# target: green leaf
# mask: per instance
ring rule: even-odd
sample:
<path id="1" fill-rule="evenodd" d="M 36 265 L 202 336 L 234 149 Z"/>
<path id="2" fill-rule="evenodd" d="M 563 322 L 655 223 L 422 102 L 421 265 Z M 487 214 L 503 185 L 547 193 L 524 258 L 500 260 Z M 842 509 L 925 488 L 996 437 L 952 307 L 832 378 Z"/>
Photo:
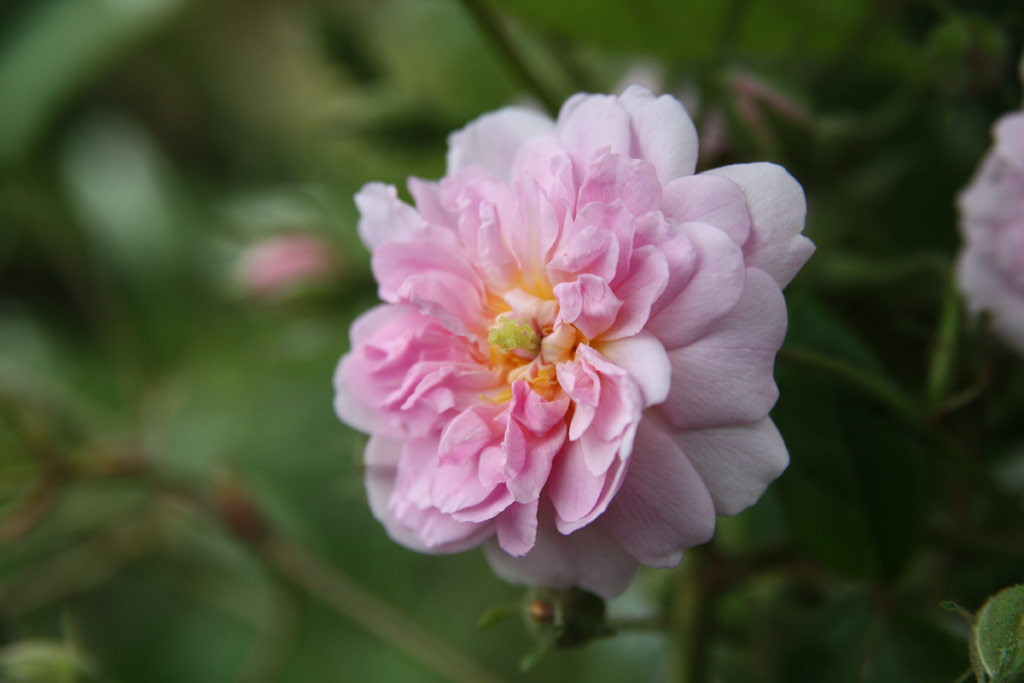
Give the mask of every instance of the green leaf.
<path id="1" fill-rule="evenodd" d="M 1024 674 L 1024 585 L 1018 585 L 1003 590 L 990 598 L 979 612 L 974 633 L 975 642 L 982 665 L 987 673 L 995 681 L 1010 681 Z"/>
<path id="2" fill-rule="evenodd" d="M 0 52 L 0 156 L 0 165 L 22 155 L 45 128 L 70 96 L 132 41 L 166 21 L 173 12 L 184 5 L 185 0 L 60 0 L 55 2 L 41 2 L 9 33 L 11 37 Z"/>

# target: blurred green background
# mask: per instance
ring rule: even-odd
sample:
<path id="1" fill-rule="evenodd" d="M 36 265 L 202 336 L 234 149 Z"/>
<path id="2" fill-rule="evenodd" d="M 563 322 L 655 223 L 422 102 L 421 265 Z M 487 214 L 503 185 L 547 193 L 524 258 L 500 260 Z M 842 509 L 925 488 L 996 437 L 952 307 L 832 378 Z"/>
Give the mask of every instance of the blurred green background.
<path id="1" fill-rule="evenodd" d="M 1024 374 L 1021 363 L 963 315 L 949 279 L 958 244 L 954 199 L 988 145 L 991 122 L 1022 103 L 1017 68 L 1024 32 L 1024 8 L 1014 0 L 753 0 L 660 2 L 483 0 L 8 0 L 0 4 L 0 681 L 266 682 L 475 680 L 481 667 L 508 681 L 953 681 L 967 669 L 967 623 L 937 606 L 948 598 L 974 611 L 994 591 L 1024 579 Z M 549 654 L 524 675 L 517 665 L 534 640 L 517 617 L 478 632 L 477 617 L 494 606 L 521 603 L 523 592 L 494 578 L 480 552 L 441 557 L 419 556 L 391 542 L 367 510 L 359 468 L 363 439 L 332 415 L 331 371 L 348 344 L 348 325 L 376 299 L 351 197 L 364 182 L 443 175 L 446 135 L 476 116 L 509 103 L 555 104 L 577 90 L 615 91 L 635 78 L 683 99 L 702 131 L 701 168 L 757 159 L 782 163 L 805 185 L 810 209 L 807 230 L 819 251 L 788 291 L 790 331 L 776 374 L 783 394 L 774 416 L 791 450 L 792 466 L 756 507 L 720 524 L 717 539 L 677 571 L 647 572 L 608 609 L 618 635 Z M 274 258 L 305 264 L 269 277 Z"/>

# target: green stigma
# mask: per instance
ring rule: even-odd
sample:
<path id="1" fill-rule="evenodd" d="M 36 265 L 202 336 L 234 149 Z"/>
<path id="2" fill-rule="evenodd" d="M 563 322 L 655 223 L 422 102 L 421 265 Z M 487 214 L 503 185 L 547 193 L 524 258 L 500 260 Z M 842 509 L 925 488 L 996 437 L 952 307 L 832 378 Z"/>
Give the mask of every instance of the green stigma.
<path id="1" fill-rule="evenodd" d="M 532 326 L 521 320 L 508 318 L 500 321 L 498 325 L 490 330 L 488 336 L 488 342 L 507 354 L 514 350 L 524 350 L 535 353 L 540 351 L 540 339 Z"/>

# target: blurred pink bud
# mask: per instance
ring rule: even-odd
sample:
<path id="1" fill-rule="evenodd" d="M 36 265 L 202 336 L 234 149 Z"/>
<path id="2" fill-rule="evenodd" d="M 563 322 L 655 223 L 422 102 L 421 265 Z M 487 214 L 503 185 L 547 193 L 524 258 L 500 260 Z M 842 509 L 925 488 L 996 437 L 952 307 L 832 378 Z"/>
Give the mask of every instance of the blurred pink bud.
<path id="1" fill-rule="evenodd" d="M 305 286 L 325 281 L 336 272 L 338 264 L 334 250 L 324 239 L 312 233 L 295 233 L 270 237 L 254 244 L 245 251 L 240 262 L 240 276 L 242 287 L 247 294 L 263 298 L 272 298 Z"/>

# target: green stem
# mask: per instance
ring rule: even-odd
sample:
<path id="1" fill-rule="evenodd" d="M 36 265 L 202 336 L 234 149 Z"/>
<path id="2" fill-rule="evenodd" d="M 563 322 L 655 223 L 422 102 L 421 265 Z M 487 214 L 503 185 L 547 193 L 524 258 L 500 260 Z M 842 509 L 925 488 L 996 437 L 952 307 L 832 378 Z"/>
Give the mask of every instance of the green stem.
<path id="1" fill-rule="evenodd" d="M 251 547 L 266 564 L 287 581 L 340 614 L 360 625 L 384 641 L 397 647 L 447 680 L 465 683 L 500 683 L 500 679 L 413 622 L 368 592 L 356 582 L 329 566 L 303 546 L 271 531 L 266 538 Z"/>
<path id="2" fill-rule="evenodd" d="M 670 631 L 677 654 L 673 679 L 677 683 L 703 683 L 707 680 L 708 658 L 708 645 L 707 636 L 710 629 L 711 611 L 710 588 L 707 571 L 708 560 L 706 547 L 698 547 L 687 550 L 673 594 L 670 609 Z"/>
<path id="3" fill-rule="evenodd" d="M 464 8 L 480 29 L 494 45 L 512 68 L 553 117 L 558 112 L 561 102 L 541 81 L 533 72 L 517 49 L 494 11 L 487 5 L 486 0 L 459 0 Z"/>
<path id="4" fill-rule="evenodd" d="M 962 319 L 959 296 L 954 278 L 949 277 L 943 301 L 929 365 L 927 380 L 926 399 L 929 409 L 934 410 L 942 404 L 950 389 L 957 350 L 957 343 Z"/>

